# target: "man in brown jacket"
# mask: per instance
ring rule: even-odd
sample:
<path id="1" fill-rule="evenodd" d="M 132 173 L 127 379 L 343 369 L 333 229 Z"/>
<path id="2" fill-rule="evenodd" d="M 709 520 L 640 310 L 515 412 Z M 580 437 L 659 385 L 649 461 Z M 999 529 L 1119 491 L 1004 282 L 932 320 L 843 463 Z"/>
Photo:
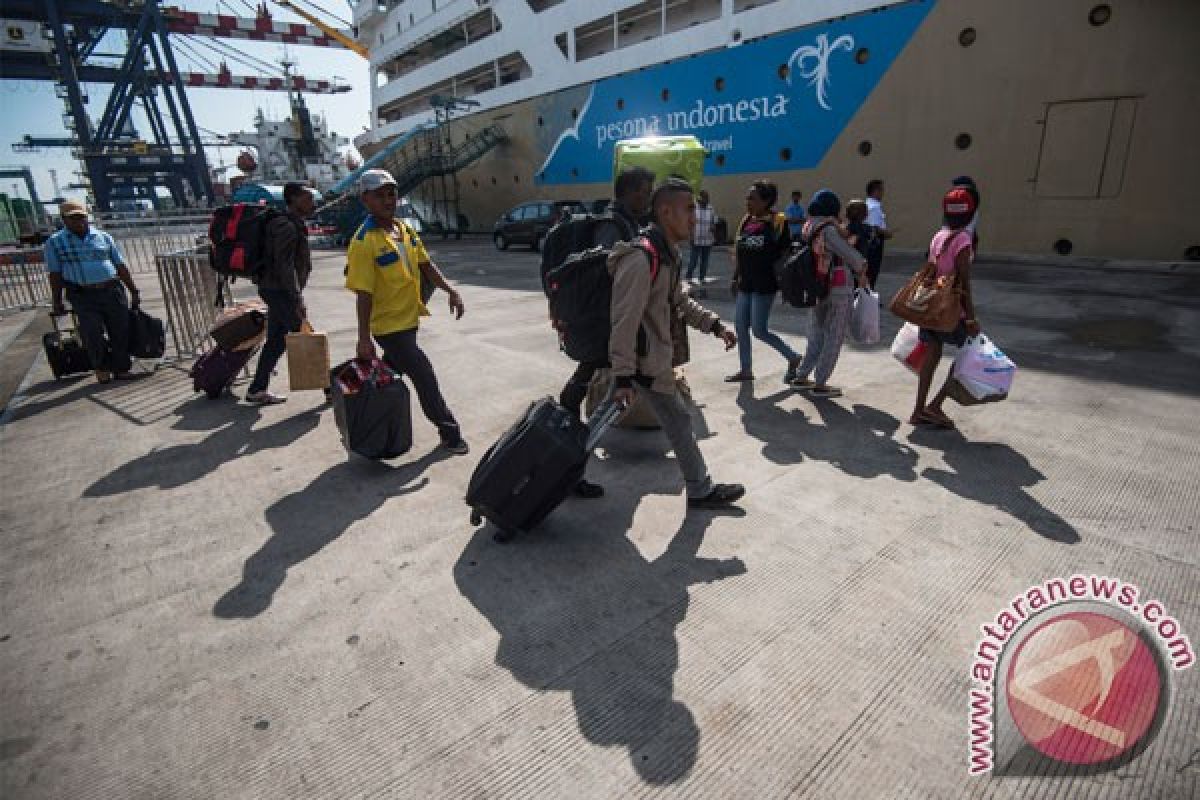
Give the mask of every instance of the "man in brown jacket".
<path id="1" fill-rule="evenodd" d="M 267 306 L 267 334 L 254 377 L 246 393 L 245 401 L 259 405 L 272 405 L 286 401 L 287 397 L 268 391 L 268 384 L 273 371 L 285 351 L 287 334 L 299 331 L 307 313 L 302 294 L 312 270 L 311 254 L 308 239 L 306 218 L 312 214 L 315 206 L 312 190 L 297 182 L 290 182 L 284 185 L 283 194 L 286 205 L 286 213 L 271 220 L 267 225 L 265 233 L 267 258 L 262 271 L 255 279 L 259 294 Z"/>
<path id="2" fill-rule="evenodd" d="M 698 446 L 687 407 L 677 392 L 673 368 L 672 318 L 678 316 L 689 326 L 722 339 L 728 351 L 737 345 L 736 333 L 723 327 L 716 314 L 699 305 L 680 289 L 681 261 L 678 245 L 690 240 L 695 224 L 695 202 L 691 187 L 684 181 L 670 178 L 656 189 L 651 201 L 652 223 L 645 231 L 648 241 L 657 254 L 656 260 L 637 244 L 617 243 L 608 262 L 613 281 L 609 354 L 614 382 L 613 399 L 627 405 L 633 401 L 637 392 L 642 392 L 662 424 L 685 478 L 689 507 L 718 508 L 733 505 L 746 491 L 741 484 L 714 484 Z"/>

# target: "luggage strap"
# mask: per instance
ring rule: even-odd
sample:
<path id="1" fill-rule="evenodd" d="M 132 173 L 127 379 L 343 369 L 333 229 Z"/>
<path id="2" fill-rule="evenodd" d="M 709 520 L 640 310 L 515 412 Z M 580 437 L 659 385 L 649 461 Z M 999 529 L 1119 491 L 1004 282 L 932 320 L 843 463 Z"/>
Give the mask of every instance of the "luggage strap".
<path id="1" fill-rule="evenodd" d="M 237 235 L 237 229 L 243 215 L 245 208 L 245 203 L 236 203 L 229 220 L 226 225 L 225 236 L 228 239 L 235 239 Z"/>

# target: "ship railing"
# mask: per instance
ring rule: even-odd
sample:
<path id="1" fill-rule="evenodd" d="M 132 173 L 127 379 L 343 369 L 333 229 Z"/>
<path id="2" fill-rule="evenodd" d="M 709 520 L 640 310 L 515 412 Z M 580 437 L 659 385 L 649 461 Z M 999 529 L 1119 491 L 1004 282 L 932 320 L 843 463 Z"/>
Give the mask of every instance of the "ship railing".
<path id="1" fill-rule="evenodd" d="M 154 262 L 170 332 L 175 361 L 187 361 L 211 348 L 210 329 L 221 308 L 232 303 L 232 294 L 227 283 L 219 280 L 216 272 L 211 268 L 207 248 L 193 247 L 155 254 Z"/>
<path id="2" fill-rule="evenodd" d="M 15 312 L 49 306 L 51 302 L 51 292 L 42 247 L 29 247 L 0 251 L 0 316 Z"/>

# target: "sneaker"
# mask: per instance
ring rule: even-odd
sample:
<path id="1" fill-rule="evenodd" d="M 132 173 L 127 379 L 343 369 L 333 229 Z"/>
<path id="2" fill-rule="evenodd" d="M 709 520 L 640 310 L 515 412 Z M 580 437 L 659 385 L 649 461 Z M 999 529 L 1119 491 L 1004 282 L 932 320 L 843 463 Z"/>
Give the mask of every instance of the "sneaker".
<path id="1" fill-rule="evenodd" d="M 789 362 L 788 367 L 784 375 L 783 380 L 784 384 L 791 384 L 797 379 L 797 371 L 803 362 L 803 358 L 797 358 Z"/>
<path id="2" fill-rule="evenodd" d="M 734 504 L 745 495 L 745 487 L 739 484 L 715 484 L 712 489 L 705 497 L 688 498 L 688 504 L 690 508 L 711 509 L 725 508 Z"/>
<path id="3" fill-rule="evenodd" d="M 581 478 L 574 488 L 574 493 L 581 498 L 592 499 L 599 498 L 603 496 L 605 492 L 604 487 Z"/>
<path id="4" fill-rule="evenodd" d="M 98 383 L 103 384 L 107 384 L 113 380 L 113 376 L 111 372 L 103 370 L 95 370 L 95 376 Z"/>
<path id="5" fill-rule="evenodd" d="M 465 455 L 469 453 L 469 446 L 464 439 L 460 438 L 455 442 L 445 441 L 442 442 L 442 446 L 449 452 L 454 455 Z"/>
<path id="6" fill-rule="evenodd" d="M 285 403 L 288 397 L 274 394 L 266 390 L 256 392 L 248 392 L 245 396 L 245 401 L 252 404 L 263 406 Z"/>

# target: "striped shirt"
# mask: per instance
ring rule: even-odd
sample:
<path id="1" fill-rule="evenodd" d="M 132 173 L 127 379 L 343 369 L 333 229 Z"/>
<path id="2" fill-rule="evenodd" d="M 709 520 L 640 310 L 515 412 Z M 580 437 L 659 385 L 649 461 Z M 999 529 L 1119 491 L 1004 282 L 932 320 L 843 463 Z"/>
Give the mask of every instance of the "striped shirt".
<path id="1" fill-rule="evenodd" d="M 710 246 L 714 245 L 713 227 L 715 223 L 715 213 L 714 208 L 710 205 L 706 207 L 697 206 L 695 211 L 696 219 L 696 224 L 693 236 L 692 244 L 698 246 Z"/>
<path id="2" fill-rule="evenodd" d="M 65 282 L 82 285 L 103 283 L 117 277 L 117 267 L 126 265 L 124 257 L 112 236 L 102 230 L 90 229 L 86 235 L 81 237 L 64 228 L 51 236 L 44 245 L 45 260 L 48 272 L 60 274 Z"/>

